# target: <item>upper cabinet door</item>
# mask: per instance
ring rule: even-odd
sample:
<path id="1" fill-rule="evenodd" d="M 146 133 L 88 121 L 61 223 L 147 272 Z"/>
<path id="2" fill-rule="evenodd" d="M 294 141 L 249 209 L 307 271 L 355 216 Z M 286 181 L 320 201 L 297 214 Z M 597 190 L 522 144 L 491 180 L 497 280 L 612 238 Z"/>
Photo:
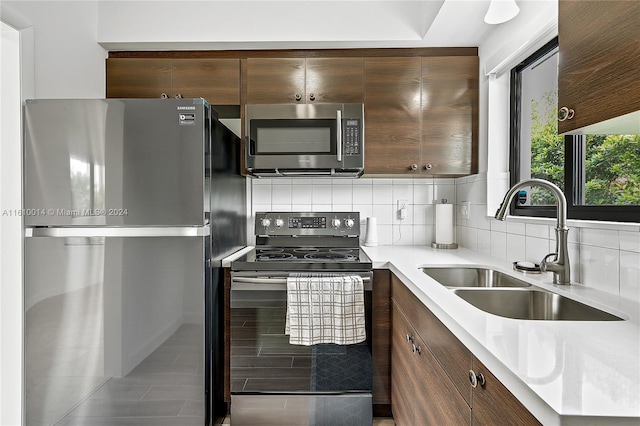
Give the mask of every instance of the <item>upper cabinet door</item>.
<path id="1" fill-rule="evenodd" d="M 205 99 L 212 105 L 240 105 L 240 59 L 173 59 L 173 96 L 179 94 L 186 98 L 192 98 L 201 97 Z"/>
<path id="2" fill-rule="evenodd" d="M 164 94 L 169 98 L 179 97 L 188 98 L 203 98 L 213 105 L 240 105 L 240 59 L 174 59 L 164 58 L 160 59 L 144 58 L 112 58 L 107 60 L 107 98 L 159 98 Z"/>
<path id="3" fill-rule="evenodd" d="M 422 121 L 422 145 L 420 169 L 422 173 L 437 175 L 467 175 L 477 172 L 478 126 L 478 80 L 479 68 L 478 57 L 468 56 L 457 56 L 453 57 L 422 57 L 422 94 L 421 99 Z"/>
<path id="4" fill-rule="evenodd" d="M 107 76 L 106 93 L 106 98 L 160 98 L 163 93 L 172 98 L 172 59 L 134 58 L 111 58 L 106 60 L 106 72 Z"/>
<path id="5" fill-rule="evenodd" d="M 308 58 L 306 61 L 306 101 L 309 103 L 362 103 L 364 96 L 364 58 Z"/>
<path id="6" fill-rule="evenodd" d="M 365 58 L 365 174 L 418 174 L 420 161 L 420 99 L 421 77 L 421 57 L 379 57 L 381 58 Z"/>
<path id="7" fill-rule="evenodd" d="M 304 103 L 305 87 L 305 58 L 248 58 L 247 63 L 246 99 L 244 103 L 251 104 L 292 103 Z"/>
<path id="8" fill-rule="evenodd" d="M 559 111 L 564 107 L 572 111 L 573 117 L 559 121 L 559 132 L 564 133 L 640 110 L 640 24 L 640 4 L 637 0 L 625 1 L 576 1 L 560 0 L 558 20 L 559 24 L 559 58 L 558 107 Z"/>

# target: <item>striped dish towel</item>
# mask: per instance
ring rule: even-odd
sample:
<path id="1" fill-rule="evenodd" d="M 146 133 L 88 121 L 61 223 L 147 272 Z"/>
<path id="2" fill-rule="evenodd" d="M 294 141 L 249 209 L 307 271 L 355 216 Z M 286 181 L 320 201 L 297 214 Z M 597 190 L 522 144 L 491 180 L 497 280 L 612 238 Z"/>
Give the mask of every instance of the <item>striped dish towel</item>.
<path id="1" fill-rule="evenodd" d="M 287 307 L 285 333 L 290 336 L 290 344 L 311 346 L 309 345 L 332 343 L 342 345 L 355 344 L 366 341 L 364 294 L 364 285 L 361 277 L 356 275 L 324 274 L 291 274 L 287 279 Z"/>

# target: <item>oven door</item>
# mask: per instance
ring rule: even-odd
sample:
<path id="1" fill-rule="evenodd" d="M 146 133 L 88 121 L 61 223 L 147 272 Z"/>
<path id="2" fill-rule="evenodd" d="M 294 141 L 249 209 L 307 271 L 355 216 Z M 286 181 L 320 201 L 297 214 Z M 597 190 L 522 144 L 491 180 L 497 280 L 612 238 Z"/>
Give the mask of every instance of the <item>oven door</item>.
<path id="1" fill-rule="evenodd" d="M 367 330 L 367 340 L 361 344 L 351 345 L 338 345 L 328 344 L 308 346 L 293 345 L 289 343 L 289 336 L 284 334 L 286 309 L 286 278 L 289 272 L 232 272 L 231 280 L 230 317 L 230 352 L 231 418 L 234 425 L 257 425 L 261 424 L 294 425 L 372 425 L 372 401 L 371 392 L 372 370 L 371 346 L 371 272 L 360 273 L 365 284 L 365 306 Z"/>

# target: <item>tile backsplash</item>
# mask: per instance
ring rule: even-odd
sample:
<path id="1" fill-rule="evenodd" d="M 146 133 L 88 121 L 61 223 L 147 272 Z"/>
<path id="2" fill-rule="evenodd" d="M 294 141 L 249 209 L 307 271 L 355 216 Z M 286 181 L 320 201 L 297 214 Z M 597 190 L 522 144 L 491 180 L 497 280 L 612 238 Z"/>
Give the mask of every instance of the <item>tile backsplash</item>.
<path id="1" fill-rule="evenodd" d="M 379 245 L 430 245 L 434 239 L 434 200 L 446 199 L 449 203 L 455 203 L 456 189 L 454 179 L 387 179 L 371 178 L 349 179 L 295 179 L 278 178 L 274 179 L 255 179 L 251 180 L 252 194 L 252 215 L 257 211 L 358 211 L 361 216 L 361 242 L 365 237 L 366 217 L 376 217 L 377 223 Z M 398 200 L 406 201 L 407 209 L 406 218 L 401 220 L 398 214 L 397 205 Z"/>
<path id="2" fill-rule="evenodd" d="M 358 211 L 361 216 L 361 241 L 364 242 L 366 217 L 375 217 L 377 221 L 379 245 L 430 245 L 435 239 L 434 203 L 445 199 L 450 203 L 455 203 L 455 239 L 460 246 L 506 261 L 526 260 L 537 263 L 548 253 L 555 251 L 555 221 L 533 223 L 512 218 L 502 222 L 487 216 L 487 194 L 486 173 L 455 179 L 389 179 L 371 178 L 349 179 L 250 179 L 252 223 L 255 211 Z M 640 224 L 633 224 L 615 229 L 606 223 L 601 227 L 592 223 L 569 226 L 569 252 L 572 270 L 572 280 L 603 291 L 640 301 Z M 397 209 L 398 199 L 407 202 L 407 217 L 401 221 Z M 469 219 L 462 216 L 462 202 L 469 204 Z M 248 234 L 253 237 L 253 230 Z"/>
<path id="3" fill-rule="evenodd" d="M 476 175 L 456 179 L 456 198 L 458 205 L 456 217 L 457 229 L 457 241 L 459 245 L 507 261 L 525 260 L 537 263 L 548 253 L 555 252 L 555 219 L 547 224 L 536 223 L 511 217 L 502 222 L 487 216 L 486 193 L 486 175 Z M 572 281 L 610 293 L 640 301 L 640 227 L 639 223 L 616 226 L 606 222 L 601 223 L 585 222 L 573 227 L 570 220 L 569 227 L 569 256 L 571 264 Z M 462 218 L 460 204 L 465 201 L 471 202 L 469 219 Z"/>

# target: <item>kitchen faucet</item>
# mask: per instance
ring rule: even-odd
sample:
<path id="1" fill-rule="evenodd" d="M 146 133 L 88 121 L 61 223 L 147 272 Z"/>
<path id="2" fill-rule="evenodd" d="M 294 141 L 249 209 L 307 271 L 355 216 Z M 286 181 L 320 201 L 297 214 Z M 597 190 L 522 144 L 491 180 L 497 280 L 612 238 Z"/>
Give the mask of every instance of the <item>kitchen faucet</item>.
<path id="1" fill-rule="evenodd" d="M 514 197 L 522 187 L 535 186 L 539 186 L 547 189 L 553 193 L 556 199 L 557 207 L 556 246 L 556 251 L 545 256 L 540 263 L 540 270 L 544 272 L 553 272 L 553 283 L 566 285 L 570 284 L 570 266 L 568 252 L 568 229 L 566 225 L 567 215 L 567 205 L 565 196 L 560 188 L 554 184 L 545 180 L 539 179 L 527 179 L 517 183 L 509 189 L 495 215 L 496 219 L 504 221 L 506 217 L 508 209 Z M 553 260 L 549 261 L 552 256 Z"/>

